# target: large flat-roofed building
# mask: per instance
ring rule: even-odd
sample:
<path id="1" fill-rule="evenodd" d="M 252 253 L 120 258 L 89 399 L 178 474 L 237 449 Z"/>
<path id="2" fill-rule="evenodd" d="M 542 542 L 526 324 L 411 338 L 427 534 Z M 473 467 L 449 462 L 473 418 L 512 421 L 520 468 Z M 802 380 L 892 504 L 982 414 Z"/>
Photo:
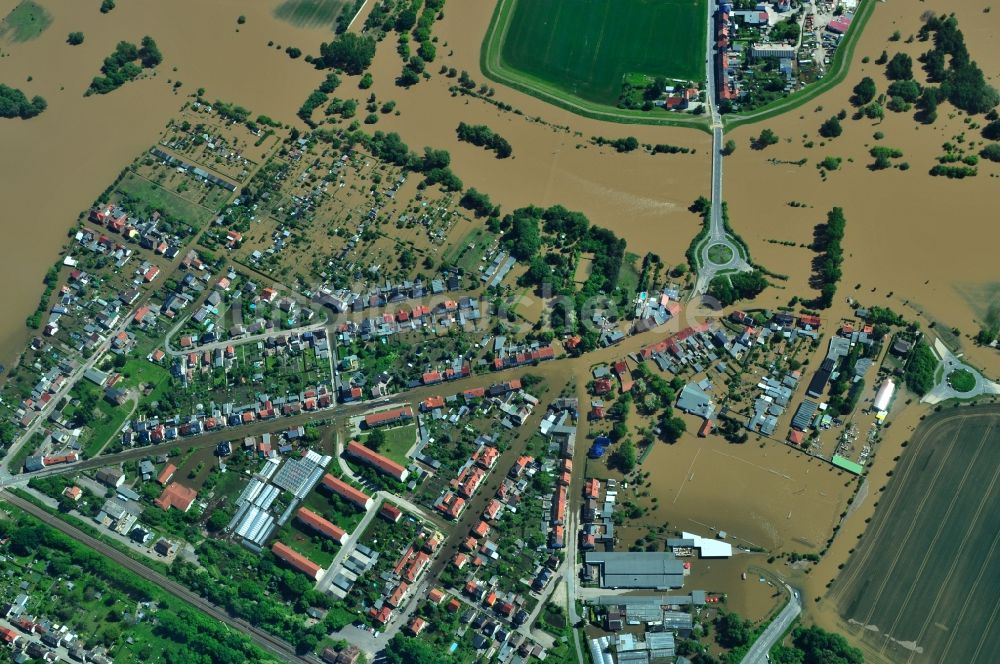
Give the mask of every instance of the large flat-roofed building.
<path id="1" fill-rule="evenodd" d="M 753 44 L 751 48 L 751 57 L 756 59 L 765 58 L 771 58 L 775 59 L 786 58 L 795 58 L 795 47 L 785 44 Z"/>
<path id="2" fill-rule="evenodd" d="M 602 588 L 627 588 L 664 589 L 683 587 L 684 563 L 668 552 L 588 552 L 585 556 L 585 565 L 596 567 L 596 577 Z"/>

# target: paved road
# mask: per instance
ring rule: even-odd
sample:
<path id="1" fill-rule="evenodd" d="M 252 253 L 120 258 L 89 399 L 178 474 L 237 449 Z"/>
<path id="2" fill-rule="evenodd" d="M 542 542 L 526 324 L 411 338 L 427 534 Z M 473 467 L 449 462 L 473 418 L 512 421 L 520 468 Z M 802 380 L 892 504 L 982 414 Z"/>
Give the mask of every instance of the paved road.
<path id="1" fill-rule="evenodd" d="M 261 648 L 283 661 L 320 662 L 314 655 L 299 656 L 290 644 L 240 619 L 231 617 L 227 612 L 207 601 L 178 583 L 141 564 L 114 548 L 50 514 L 41 508 L 8 492 L 0 490 L 0 498 L 33 516 L 89 548 L 109 558 L 115 563 L 156 585 L 177 598 L 190 604 L 223 623 L 244 633 Z"/>
<path id="2" fill-rule="evenodd" d="M 921 399 L 921 403 L 934 404 L 950 399 L 967 399 L 982 395 L 995 395 L 1000 394 L 1000 385 L 985 378 L 979 371 L 963 362 L 948 349 L 939 338 L 935 338 L 933 348 L 943 364 L 942 376 L 939 383 Z M 948 380 L 951 373 L 959 369 L 964 369 L 973 375 L 975 382 L 974 388 L 966 392 L 960 392 L 952 388 Z"/>
<path id="3" fill-rule="evenodd" d="M 750 269 L 750 265 L 742 258 L 737 244 L 725 230 L 722 214 L 722 203 L 724 127 L 717 105 L 718 93 L 715 78 L 715 21 L 714 17 L 715 3 L 709 3 L 707 15 L 708 25 L 706 47 L 706 98 L 709 109 L 713 137 L 710 227 L 708 240 L 703 245 L 699 258 L 700 266 L 694 295 L 706 293 L 710 281 L 722 271 L 745 271 Z M 709 249 L 716 245 L 723 245 L 731 251 L 731 258 L 724 263 L 714 263 L 709 260 Z"/>
<path id="4" fill-rule="evenodd" d="M 785 588 L 789 594 L 789 602 L 779 614 L 761 634 L 741 661 L 741 664 L 765 664 L 769 661 L 767 656 L 771 650 L 778 642 L 802 611 L 801 597 L 799 591 L 785 584 Z"/>

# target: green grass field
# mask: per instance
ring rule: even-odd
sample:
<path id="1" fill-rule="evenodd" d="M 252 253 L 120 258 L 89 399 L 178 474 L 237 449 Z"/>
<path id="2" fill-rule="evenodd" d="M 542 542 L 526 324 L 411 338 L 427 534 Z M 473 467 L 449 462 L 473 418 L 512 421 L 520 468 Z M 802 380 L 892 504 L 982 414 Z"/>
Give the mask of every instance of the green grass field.
<path id="1" fill-rule="evenodd" d="M 52 23 L 52 16 L 41 6 L 30 0 L 26 0 L 17 5 L 0 23 L 0 37 L 7 38 L 15 42 L 27 41 L 37 37 Z"/>
<path id="2" fill-rule="evenodd" d="M 132 172 L 128 172 L 117 185 L 117 190 L 121 195 L 133 197 L 146 204 L 153 209 L 162 210 L 166 213 L 182 220 L 196 229 L 202 228 L 213 215 L 213 211 L 183 198 L 159 185 Z"/>
<path id="3" fill-rule="evenodd" d="M 972 664 L 992 662 L 1000 648 L 997 595 L 1000 591 L 1000 421 L 1000 406 L 952 409 L 927 418 L 916 431 L 884 494 L 872 523 L 829 594 L 840 611 L 842 629 L 853 634 L 865 651 L 865 661 L 904 661 L 917 664 L 948 661 Z M 901 644 L 914 644 L 919 651 Z"/>
<path id="4" fill-rule="evenodd" d="M 385 442 L 377 452 L 382 455 L 405 466 L 410 462 L 406 454 L 416 441 L 416 424 L 408 424 L 401 426 L 383 429 L 385 436 Z M 359 442 L 364 442 L 370 434 L 364 433 L 359 438 Z"/>
<path id="5" fill-rule="evenodd" d="M 275 17 L 298 27 L 310 27 L 331 26 L 344 8 L 350 4 L 349 0 L 286 0 L 274 10 Z"/>
<path id="6" fill-rule="evenodd" d="M 636 73 L 697 81 L 705 80 L 706 0 L 514 0 L 513 14 L 503 42 L 501 55 L 504 64 L 531 77 L 540 79 L 585 100 L 614 106 L 617 102 L 624 74 Z"/>

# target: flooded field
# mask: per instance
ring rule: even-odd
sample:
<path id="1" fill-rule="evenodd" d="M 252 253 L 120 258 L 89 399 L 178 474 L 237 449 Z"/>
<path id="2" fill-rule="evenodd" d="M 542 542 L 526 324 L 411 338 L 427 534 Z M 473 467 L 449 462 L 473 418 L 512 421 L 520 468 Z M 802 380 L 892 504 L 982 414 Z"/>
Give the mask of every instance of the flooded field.
<path id="1" fill-rule="evenodd" d="M 28 41 L 0 40 L 0 81 L 22 89 L 29 97 L 38 94 L 48 100 L 48 110 L 30 121 L 0 120 L 0 173 L 0 189 L 9 223 L 32 228 L 0 247 L 0 281 L 22 287 L 6 290 L 4 323 L 0 328 L 0 363 L 10 364 L 29 336 L 22 320 L 35 308 L 42 289 L 41 278 L 55 261 L 68 229 L 77 217 L 136 155 L 158 142 L 160 129 L 179 112 L 186 96 L 204 86 L 206 97 L 240 103 L 253 111 L 288 120 L 322 76 L 300 60 L 292 60 L 282 51 L 266 45 L 271 40 L 282 48 L 293 44 L 307 52 L 317 52 L 319 43 L 331 33 L 326 29 L 296 28 L 273 17 L 265 3 L 250 5 L 230 0 L 206 4 L 191 0 L 143 5 L 123 3 L 106 15 L 89 3 L 57 3 L 41 0 L 53 21 L 39 37 Z M 165 57 L 153 77 L 129 83 L 108 95 L 83 96 L 84 91 L 118 40 L 138 41 L 145 33 L 155 37 Z M 64 42 L 69 31 L 83 31 L 86 41 L 73 48 Z M 0 1 L 0 14 L 5 15 L 18 3 L 13 0 Z M 183 83 L 176 93 L 172 90 L 175 79 Z M 246 24 L 236 25 L 240 14 L 246 15 Z"/>
<path id="2" fill-rule="evenodd" d="M 731 132 L 739 148 L 726 161 L 725 195 L 734 227 L 748 242 L 755 261 L 791 277 L 782 290 L 772 288 L 762 296 L 765 304 L 786 304 L 791 295 L 807 293 L 813 252 L 801 246 L 811 243 L 813 228 L 833 206 L 843 206 L 847 222 L 844 266 L 835 311 L 842 310 L 843 296 L 859 297 L 869 304 L 885 304 L 907 312 L 907 301 L 926 312 L 925 327 L 932 321 L 974 336 L 990 299 L 996 299 L 996 229 L 990 220 L 996 199 L 999 165 L 980 159 L 978 176 L 957 181 L 927 174 L 943 151 L 942 144 L 964 133 L 967 141 L 980 140 L 979 131 L 968 127 L 965 114 L 945 102 L 934 125 L 921 125 L 908 113 L 887 112 L 884 121 L 853 120 L 849 100 L 853 86 L 864 76 L 872 76 L 881 94 L 888 88 L 883 66 L 874 63 L 883 50 L 912 54 L 916 79 L 925 81 L 917 57 L 931 46 L 924 42 L 906 43 L 909 35 L 918 33 L 921 11 L 955 12 L 972 56 L 995 87 L 1000 72 L 1000 61 L 994 56 L 1000 29 L 1000 15 L 985 12 L 981 2 L 934 0 L 916 6 L 908 3 L 879 3 L 860 40 L 845 83 L 793 112 Z M 867 151 L 876 143 L 901 150 L 910 170 L 869 171 L 873 159 Z M 817 133 L 821 123 L 842 108 L 848 111 L 841 137 L 825 141 Z M 995 352 L 976 350 L 966 341 L 971 360 L 996 375 L 1000 368 Z M 780 143 L 761 151 L 750 150 L 750 140 L 768 127 L 781 137 Z M 829 155 L 844 159 L 839 169 L 822 178 L 816 164 Z M 901 41 L 887 41 L 897 28 L 902 33 Z M 803 166 L 771 161 L 792 162 L 808 159 Z M 804 203 L 807 207 L 790 207 L 792 201 Z M 771 243 L 767 240 L 790 242 L 796 246 Z M 885 135 L 877 142 L 875 131 Z"/>
<path id="3" fill-rule="evenodd" d="M 652 492 L 660 506 L 656 519 L 666 519 L 675 529 L 692 529 L 706 537 L 723 530 L 734 545 L 763 548 L 773 552 L 819 553 L 830 535 L 853 489 L 850 475 L 838 471 L 825 462 L 811 458 L 777 443 L 732 445 L 715 436 L 700 440 L 687 433 L 675 446 L 657 444 L 642 466 L 656 477 Z M 692 419 L 687 431 L 696 431 L 696 423 Z"/>

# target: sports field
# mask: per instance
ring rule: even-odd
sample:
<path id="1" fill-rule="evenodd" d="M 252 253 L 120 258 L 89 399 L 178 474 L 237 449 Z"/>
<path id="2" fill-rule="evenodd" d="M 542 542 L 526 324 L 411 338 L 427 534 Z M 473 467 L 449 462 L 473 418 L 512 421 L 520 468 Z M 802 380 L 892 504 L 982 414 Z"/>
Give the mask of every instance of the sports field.
<path id="1" fill-rule="evenodd" d="M 501 3 L 514 3 L 508 19 L 503 11 L 497 11 L 497 17 L 508 21 L 501 48 L 502 65 L 527 77 L 588 101 L 614 106 L 617 101 L 624 73 L 636 73 L 697 81 L 704 81 L 707 20 L 706 0 L 500 0 Z"/>
<path id="2" fill-rule="evenodd" d="M 830 592 L 830 598 L 835 602 L 846 629 L 861 642 L 867 662 L 905 662 L 916 664 L 943 662 L 983 663 L 996 662 L 1000 648 L 1000 503 L 1000 406 L 954 409 L 929 417 L 916 431 L 881 501 L 869 530 Z"/>

